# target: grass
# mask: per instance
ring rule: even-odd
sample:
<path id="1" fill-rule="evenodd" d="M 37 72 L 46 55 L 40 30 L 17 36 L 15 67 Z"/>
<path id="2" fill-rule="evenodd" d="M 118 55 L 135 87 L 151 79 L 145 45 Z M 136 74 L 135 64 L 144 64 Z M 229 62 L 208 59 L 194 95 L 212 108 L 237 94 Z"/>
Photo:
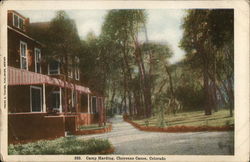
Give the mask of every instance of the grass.
<path id="1" fill-rule="evenodd" d="M 81 126 L 80 125 L 79 130 L 93 130 L 105 128 L 109 127 L 111 124 L 110 123 L 106 123 L 106 125 L 104 126 L 99 127 L 99 125 L 97 124 L 85 125 L 87 126 L 83 125 L 85 126 Z"/>
<path id="2" fill-rule="evenodd" d="M 169 115 L 165 115 L 164 120 L 165 118 L 166 126 L 219 126 L 217 127 L 222 126 L 233 125 L 234 123 L 234 117 L 230 117 L 229 115 L 229 111 L 224 109 L 223 109 L 216 112 L 213 112 L 213 114 L 208 116 L 204 115 L 204 111 L 200 111 L 186 112 L 178 113 L 175 115 L 171 114 Z M 148 125 L 149 126 L 157 126 L 158 120 L 156 116 L 155 116 L 148 119 L 138 120 L 133 120 L 134 122 L 144 126 Z"/>
<path id="3" fill-rule="evenodd" d="M 12 144 L 8 146 L 8 151 L 9 155 L 57 155 L 61 154 L 66 155 L 73 155 L 92 154 L 99 154 L 104 151 L 110 149 L 112 149 L 112 146 L 108 140 L 94 139 L 85 140 L 81 139 L 77 139 L 76 137 L 63 137 L 55 140 L 43 140 L 31 143 L 23 144 L 12 145 Z"/>

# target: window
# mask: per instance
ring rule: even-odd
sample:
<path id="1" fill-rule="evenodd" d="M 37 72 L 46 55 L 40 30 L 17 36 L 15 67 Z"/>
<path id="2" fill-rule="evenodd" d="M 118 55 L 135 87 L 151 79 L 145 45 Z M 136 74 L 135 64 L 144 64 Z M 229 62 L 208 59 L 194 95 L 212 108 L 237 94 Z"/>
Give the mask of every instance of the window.
<path id="1" fill-rule="evenodd" d="M 76 66 L 75 71 L 75 79 L 78 80 L 80 79 L 80 74 L 79 67 L 80 59 L 77 57 L 75 57 Z"/>
<path id="2" fill-rule="evenodd" d="M 49 74 L 54 75 L 60 74 L 60 66 L 59 61 L 53 60 L 55 61 L 53 61 L 50 63 L 49 64 L 48 71 L 49 69 Z"/>
<path id="3" fill-rule="evenodd" d="M 25 69 L 28 70 L 27 61 L 27 44 L 26 43 L 21 41 L 20 44 L 20 67 L 21 69 Z"/>
<path id="4" fill-rule="evenodd" d="M 68 68 L 68 76 L 71 78 L 73 78 L 73 74 L 72 65 L 69 65 Z"/>
<path id="5" fill-rule="evenodd" d="M 71 58 L 68 58 L 68 77 L 73 78 L 73 63 Z"/>
<path id="6" fill-rule="evenodd" d="M 75 70 L 75 79 L 78 80 L 80 79 L 80 73 L 79 68 L 78 66 Z"/>
<path id="7" fill-rule="evenodd" d="M 52 94 L 52 108 L 55 109 L 59 109 L 60 107 L 60 91 L 53 91 Z"/>
<path id="8" fill-rule="evenodd" d="M 19 28 L 23 30 L 24 30 L 24 20 L 20 18 L 19 19 Z"/>
<path id="9" fill-rule="evenodd" d="M 40 73 L 41 73 L 41 50 L 37 48 L 35 48 L 34 52 L 35 50 L 35 72 Z"/>
<path id="10" fill-rule="evenodd" d="M 20 29 L 24 30 L 24 19 L 19 16 L 15 14 L 13 14 L 13 26 L 14 26 Z"/>
<path id="11" fill-rule="evenodd" d="M 18 27 L 18 16 L 14 14 L 13 17 L 14 17 L 13 20 L 13 25 L 16 27 Z"/>
<path id="12" fill-rule="evenodd" d="M 97 106 L 98 104 L 97 108 L 97 112 L 99 112 L 99 110 L 102 106 L 102 98 L 100 97 L 98 97 L 98 99 Z"/>
<path id="13" fill-rule="evenodd" d="M 77 92 L 72 90 L 71 93 L 72 91 L 72 107 L 75 107 L 77 104 Z"/>
<path id="14" fill-rule="evenodd" d="M 41 87 L 39 87 L 31 86 L 30 90 L 31 96 L 30 94 L 31 98 L 31 112 L 42 112 L 42 91 Z"/>
<path id="15" fill-rule="evenodd" d="M 97 111 L 97 101 L 96 97 L 92 97 L 92 109 L 93 113 L 96 113 Z"/>

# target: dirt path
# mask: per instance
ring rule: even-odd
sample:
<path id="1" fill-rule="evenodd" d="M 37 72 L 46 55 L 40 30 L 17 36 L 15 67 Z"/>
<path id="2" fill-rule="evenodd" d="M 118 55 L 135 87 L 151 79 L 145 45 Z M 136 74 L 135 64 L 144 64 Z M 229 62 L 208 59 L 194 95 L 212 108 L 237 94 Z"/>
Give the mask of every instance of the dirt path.
<path id="1" fill-rule="evenodd" d="M 149 155 L 229 155 L 233 154 L 234 150 L 233 142 L 234 136 L 234 131 L 224 132 L 205 132 L 183 133 L 164 133 L 150 132 L 140 131 L 132 126 L 128 123 L 123 121 L 122 116 L 117 116 L 110 121 L 113 123 L 113 129 L 110 133 L 91 135 L 80 136 L 77 138 L 98 138 L 109 139 L 115 148 L 114 154 L 127 155 L 134 155 L 138 154 Z"/>

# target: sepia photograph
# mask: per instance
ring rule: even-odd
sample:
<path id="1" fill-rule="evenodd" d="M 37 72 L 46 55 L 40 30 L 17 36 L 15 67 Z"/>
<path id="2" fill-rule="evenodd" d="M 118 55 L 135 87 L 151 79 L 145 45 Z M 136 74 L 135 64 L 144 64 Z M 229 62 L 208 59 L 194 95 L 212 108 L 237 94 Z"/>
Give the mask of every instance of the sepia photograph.
<path id="1" fill-rule="evenodd" d="M 170 155 L 221 155 L 231 157 L 236 155 L 239 144 L 234 141 L 239 139 L 237 132 L 244 128 L 236 127 L 237 119 L 237 112 L 245 107 L 235 106 L 242 102 L 236 99 L 237 94 L 242 92 L 238 88 L 238 73 L 235 69 L 241 64 L 237 62 L 237 57 L 242 58 L 236 52 L 236 10 L 232 7 L 210 7 L 204 8 L 194 7 L 190 8 L 144 7 L 120 7 L 85 8 L 25 9 L 8 7 L 5 13 L 7 29 L 6 50 L 6 97 L 6 125 L 7 155 L 71 155 L 71 161 L 92 160 L 144 161 L 167 160 Z M 250 138 L 243 136 L 246 143 Z"/>

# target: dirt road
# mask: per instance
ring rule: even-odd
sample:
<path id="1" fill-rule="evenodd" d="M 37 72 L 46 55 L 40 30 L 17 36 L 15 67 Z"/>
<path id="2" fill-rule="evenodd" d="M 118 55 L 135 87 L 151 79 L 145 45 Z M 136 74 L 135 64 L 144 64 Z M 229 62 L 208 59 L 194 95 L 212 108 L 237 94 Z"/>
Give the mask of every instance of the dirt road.
<path id="1" fill-rule="evenodd" d="M 140 131 L 128 123 L 123 121 L 122 116 L 115 116 L 111 121 L 113 124 L 113 129 L 110 133 L 91 135 L 80 136 L 77 138 L 98 138 L 109 139 L 115 148 L 114 154 L 125 155 L 136 155 L 140 154 L 145 155 L 232 155 L 234 152 L 234 131 L 222 132 L 205 132 L 183 133 L 164 133 L 150 132 Z"/>

